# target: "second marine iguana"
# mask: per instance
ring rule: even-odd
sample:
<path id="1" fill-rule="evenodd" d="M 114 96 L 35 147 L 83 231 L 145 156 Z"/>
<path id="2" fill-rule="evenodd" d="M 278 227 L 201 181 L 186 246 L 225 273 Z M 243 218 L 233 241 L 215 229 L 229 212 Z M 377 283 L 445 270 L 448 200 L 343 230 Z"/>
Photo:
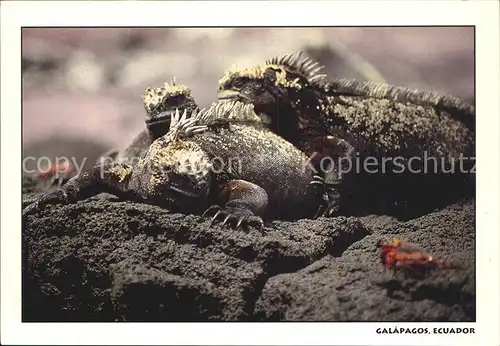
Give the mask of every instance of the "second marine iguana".
<path id="1" fill-rule="evenodd" d="M 166 82 L 163 86 L 155 88 L 151 87 L 147 87 L 142 97 L 143 104 L 146 112 L 146 118 L 145 120 L 146 128 L 137 135 L 129 146 L 122 150 L 113 149 L 108 151 L 99 158 L 97 164 L 109 159 L 124 162 L 132 163 L 143 155 L 151 143 L 168 132 L 170 124 L 171 117 L 178 109 L 181 113 L 185 110 L 190 113 L 199 109 L 193 96 L 190 88 L 185 85 L 177 83 L 175 79 L 172 79 L 171 83 Z"/>
<path id="2" fill-rule="evenodd" d="M 182 112 L 185 110 L 189 113 L 199 109 L 192 95 L 191 89 L 185 85 L 177 83 L 174 78 L 170 83 L 166 82 L 163 86 L 155 88 L 148 87 L 142 96 L 144 106 L 146 113 L 146 128 L 139 133 L 127 147 L 122 150 L 116 149 L 109 150 L 100 156 L 95 164 L 98 165 L 107 161 L 117 161 L 131 164 L 142 156 L 153 141 L 161 136 L 165 135 L 169 129 L 171 116 L 178 110 Z M 68 171 L 55 170 L 55 168 L 61 164 L 57 163 L 47 172 L 39 172 L 35 177 L 26 177 L 26 188 L 38 190 L 46 190 L 61 186 L 77 174 L 74 169 Z M 35 187 L 33 181 L 37 182 Z M 29 199 L 25 202 L 29 203 Z"/>
<path id="3" fill-rule="evenodd" d="M 410 164 L 413 172 L 426 168 L 428 173 L 440 168 L 424 163 L 423 155 L 445 161 L 443 168 L 454 165 L 461 155 L 471 159 L 466 162 L 465 170 L 472 168 L 475 155 L 475 107 L 455 97 L 372 82 L 364 82 L 348 79 L 327 79 L 325 75 L 319 73 L 323 66 L 298 52 L 270 59 L 264 63 L 246 68 L 228 70 L 219 82 L 218 96 L 220 100 L 237 100 L 253 104 L 257 113 L 272 131 L 282 136 L 310 156 L 319 173 L 312 182 L 325 188 L 325 204 L 319 215 L 334 215 L 342 209 L 342 196 L 355 195 L 354 189 L 360 191 L 362 198 L 344 199 L 352 212 L 366 195 L 361 186 L 367 186 L 370 191 L 382 181 L 400 181 L 401 186 L 392 189 L 406 188 L 416 183 L 402 177 L 428 182 L 430 177 L 408 173 Z M 381 162 L 386 162 L 386 171 L 376 175 L 367 173 L 358 163 L 370 157 L 376 159 L 379 171 Z M 387 159 L 401 158 L 405 174 L 385 174 L 400 168 L 395 162 Z M 387 189 L 381 188 L 375 193 L 384 194 Z M 415 156 L 421 160 L 408 161 Z M 402 193 L 403 200 L 407 197 Z"/>
<path id="4" fill-rule="evenodd" d="M 223 224 L 230 223 L 234 227 L 250 224 L 262 225 L 262 219 L 279 219 L 292 220 L 311 217 L 319 206 L 320 200 L 315 189 L 311 189 L 309 184 L 313 176 L 313 171 L 306 156 L 292 144 L 262 126 L 251 105 L 238 102 L 221 102 L 188 117 L 185 110 L 182 116 L 177 111 L 171 122 L 169 132 L 152 143 L 143 157 L 133 165 L 117 162 L 109 162 L 93 168 L 74 178 L 61 188 L 40 197 L 22 211 L 24 215 L 34 212 L 47 205 L 73 203 L 105 191 L 125 199 L 159 205 L 168 209 L 185 213 L 215 212 L 213 220 L 223 218 Z"/>

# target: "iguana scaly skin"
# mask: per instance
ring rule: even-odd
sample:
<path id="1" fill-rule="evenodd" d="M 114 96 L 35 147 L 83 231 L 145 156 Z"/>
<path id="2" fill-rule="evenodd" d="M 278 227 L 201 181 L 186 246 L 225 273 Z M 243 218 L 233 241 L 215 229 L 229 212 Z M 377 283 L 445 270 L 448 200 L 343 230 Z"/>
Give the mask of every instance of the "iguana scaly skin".
<path id="1" fill-rule="evenodd" d="M 155 88 L 148 87 L 142 96 L 143 103 L 146 113 L 146 128 L 137 135 L 129 146 L 121 151 L 113 149 L 103 154 L 98 163 L 111 159 L 131 164 L 142 156 L 153 141 L 166 134 L 169 128 L 171 117 L 178 109 L 181 113 L 185 110 L 189 113 L 199 109 L 192 95 L 191 89 L 185 85 L 179 84 L 173 79 L 170 83 L 166 82 L 163 86 Z"/>
<path id="2" fill-rule="evenodd" d="M 253 104 L 257 113 L 272 131 L 282 136 L 312 157 L 312 161 L 320 173 L 314 183 L 326 184 L 325 205 L 319 215 L 330 215 L 338 213 L 341 196 L 352 189 L 354 184 L 359 186 L 363 168 L 354 169 L 356 160 L 374 157 L 380 162 L 382 158 L 401 157 L 407 160 L 413 157 L 422 157 L 426 152 L 428 157 L 442 158 L 449 164 L 454 158 L 475 156 L 475 110 L 473 106 L 455 97 L 372 82 L 361 82 L 346 79 L 328 80 L 320 72 L 322 66 L 298 52 L 273 58 L 260 65 L 228 71 L 219 82 L 218 96 L 220 100 L 237 100 Z M 423 166 L 413 160 L 412 167 L 415 171 Z M 325 166 L 327 162 L 334 162 L 335 167 Z M 361 174 L 345 174 L 346 170 L 352 172 Z M 333 160 L 321 160 L 327 157 Z"/>
<path id="3" fill-rule="evenodd" d="M 23 214 L 34 212 L 46 205 L 71 203 L 102 192 L 111 193 L 123 198 L 154 204 L 173 210 L 187 213 L 216 212 L 213 220 L 224 218 L 222 223 L 228 223 L 237 228 L 245 224 L 261 224 L 263 219 L 286 219 L 290 220 L 311 217 L 318 208 L 320 200 L 315 189 L 311 189 L 309 184 L 314 174 L 305 155 L 290 143 L 262 126 L 251 105 L 238 102 L 213 103 L 209 110 L 203 110 L 188 118 L 186 111 L 180 118 L 178 111 L 172 119 L 169 132 L 152 143 L 143 157 L 134 165 L 117 162 L 107 163 L 94 168 L 71 180 L 63 187 L 43 196 L 24 209 Z"/>

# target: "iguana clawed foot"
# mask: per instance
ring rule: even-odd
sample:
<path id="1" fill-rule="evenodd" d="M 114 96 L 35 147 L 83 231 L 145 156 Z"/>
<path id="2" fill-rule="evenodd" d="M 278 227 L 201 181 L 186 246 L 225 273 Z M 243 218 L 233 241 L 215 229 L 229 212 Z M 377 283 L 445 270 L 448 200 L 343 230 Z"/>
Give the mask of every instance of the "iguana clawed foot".
<path id="1" fill-rule="evenodd" d="M 262 218 L 254 215 L 252 211 L 240 207 L 228 206 L 224 209 L 217 205 L 212 205 L 203 213 L 202 217 L 206 217 L 215 212 L 215 213 L 212 217 L 210 227 L 218 220 L 222 220 L 221 226 L 227 225 L 233 229 L 237 229 L 253 225 L 261 229 L 265 226 L 264 225 Z"/>

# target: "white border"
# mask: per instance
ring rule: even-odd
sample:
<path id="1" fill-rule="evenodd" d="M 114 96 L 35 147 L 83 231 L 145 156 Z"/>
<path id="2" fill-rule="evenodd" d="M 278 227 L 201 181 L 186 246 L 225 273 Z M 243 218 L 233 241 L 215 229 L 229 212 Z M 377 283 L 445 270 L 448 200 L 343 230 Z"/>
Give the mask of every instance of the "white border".
<path id="1" fill-rule="evenodd" d="M 492 0 L 468 1 L 447 1 L 439 2 L 423 1 L 353 1 L 349 2 L 317 1 L 296 1 L 288 4 L 283 1 L 155 2 L 138 1 L 82 2 L 3 1 L 1 5 L 1 160 L 1 260 L 2 279 L 1 286 L 1 328 L 2 344 L 81 344 L 85 343 L 114 344 L 299 344 L 369 344 L 373 345 L 440 344 L 468 345 L 474 342 L 481 345 L 498 345 L 499 270 L 499 198 L 499 108 L 499 2 Z M 477 319 L 475 335 L 378 335 L 375 331 L 379 326 L 442 327 L 442 324 L 322 323 L 260 323 L 144 324 L 21 324 L 21 318 L 20 193 L 21 142 L 20 63 L 20 26 L 196 26 L 309 25 L 380 25 L 476 25 L 476 94 L 478 118 L 477 167 Z"/>

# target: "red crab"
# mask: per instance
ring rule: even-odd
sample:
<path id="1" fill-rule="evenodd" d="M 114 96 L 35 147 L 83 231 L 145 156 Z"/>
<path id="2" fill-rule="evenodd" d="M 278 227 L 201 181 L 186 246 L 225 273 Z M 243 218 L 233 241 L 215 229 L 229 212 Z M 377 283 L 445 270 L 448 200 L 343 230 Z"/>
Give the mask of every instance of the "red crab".
<path id="1" fill-rule="evenodd" d="M 380 243 L 382 264 L 390 268 L 396 269 L 403 267 L 415 272 L 419 269 L 432 269 L 439 266 L 450 267 L 457 266 L 453 261 L 438 258 L 414 244 L 402 241 L 394 238 L 392 244 L 386 244 Z"/>

